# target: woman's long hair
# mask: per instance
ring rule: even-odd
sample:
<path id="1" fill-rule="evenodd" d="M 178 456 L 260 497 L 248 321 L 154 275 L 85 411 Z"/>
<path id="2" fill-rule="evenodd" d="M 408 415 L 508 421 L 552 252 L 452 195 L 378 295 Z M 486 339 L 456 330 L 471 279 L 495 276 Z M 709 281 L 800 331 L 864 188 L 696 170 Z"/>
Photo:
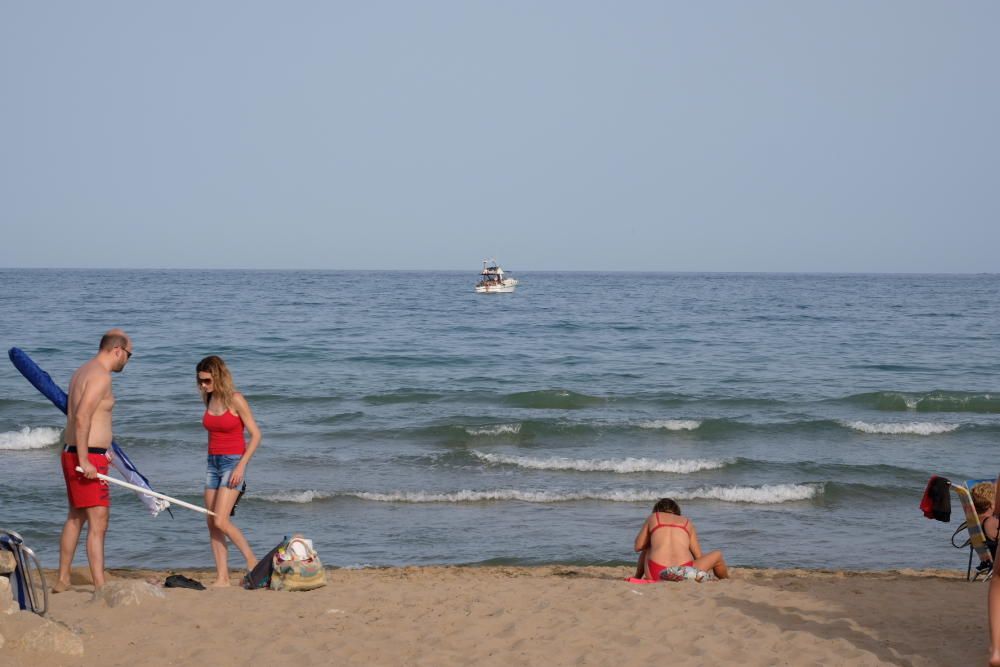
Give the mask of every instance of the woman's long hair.
<path id="1" fill-rule="evenodd" d="M 655 512 L 673 514 L 680 516 L 681 514 L 681 510 L 678 504 L 673 500 L 669 498 L 663 498 L 658 501 L 653 508 Z"/>
<path id="2" fill-rule="evenodd" d="M 212 355 L 202 359 L 196 366 L 196 383 L 198 373 L 208 373 L 212 376 L 213 384 L 213 392 L 204 392 L 204 401 L 207 408 L 213 396 L 217 396 L 227 410 L 230 409 L 235 391 L 232 376 L 224 361 L 218 356 Z"/>

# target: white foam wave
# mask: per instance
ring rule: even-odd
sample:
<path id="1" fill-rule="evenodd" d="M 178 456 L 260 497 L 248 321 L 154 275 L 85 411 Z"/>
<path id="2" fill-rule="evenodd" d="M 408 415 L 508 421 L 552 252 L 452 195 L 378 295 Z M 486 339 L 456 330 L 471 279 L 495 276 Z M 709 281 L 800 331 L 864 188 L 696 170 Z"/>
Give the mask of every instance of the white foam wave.
<path id="1" fill-rule="evenodd" d="M 711 499 L 729 502 L 759 504 L 774 504 L 812 499 L 823 493 L 823 484 L 777 484 L 758 487 L 704 487 L 688 492 L 675 493 L 672 497 L 676 499 Z"/>
<path id="2" fill-rule="evenodd" d="M 304 491 L 295 491 L 281 492 L 256 496 L 257 499 L 272 502 L 297 503 L 310 503 L 318 499 L 330 498 L 331 494 L 319 492 L 314 490 L 306 490 Z"/>
<path id="3" fill-rule="evenodd" d="M 481 491 L 463 490 L 451 493 L 407 492 L 400 491 L 387 493 L 361 492 L 346 494 L 366 500 L 381 502 L 433 503 L 453 503 L 491 501 L 518 500 L 526 502 L 557 502 L 562 499 L 559 495 L 551 492 L 538 492 L 501 489 L 497 490 Z"/>
<path id="4" fill-rule="evenodd" d="M 895 435 L 899 434 L 920 435 L 931 435 L 947 433 L 957 430 L 960 425 L 954 424 L 927 422 L 879 423 L 869 423 L 862 421 L 846 421 L 841 422 L 844 426 L 860 432 L 872 434 L 886 434 Z"/>
<path id="5" fill-rule="evenodd" d="M 702 425 L 702 421 L 692 420 L 667 419 L 665 420 L 656 420 L 646 421 L 639 423 L 639 427 L 645 429 L 661 429 L 675 431 L 687 430 L 688 431 L 697 429 Z"/>
<path id="6" fill-rule="evenodd" d="M 0 450 L 24 450 L 39 449 L 58 444 L 62 433 L 62 429 L 49 427 L 24 427 L 18 431 L 0 433 Z"/>
<path id="7" fill-rule="evenodd" d="M 499 424 L 477 427 L 466 427 L 465 430 L 469 435 L 476 436 L 487 436 L 510 435 L 515 435 L 519 433 L 522 427 L 521 423 L 508 423 L 506 424 Z"/>
<path id="8" fill-rule="evenodd" d="M 363 492 L 343 494 L 370 501 L 404 503 L 457 503 L 499 501 L 516 501 L 536 503 L 549 503 L 591 500 L 618 502 L 651 502 L 666 496 L 681 500 L 707 499 L 738 503 L 761 504 L 773 504 L 810 499 L 822 494 L 823 486 L 816 484 L 781 484 L 758 487 L 704 487 L 689 491 L 668 492 L 637 490 L 561 492 L 502 489 L 481 491 L 465 490 L 450 493 L 404 492 L 379 493 Z"/>
<path id="9" fill-rule="evenodd" d="M 728 460 L 694 459 L 662 460 L 646 458 L 628 458 L 616 460 L 588 459 L 572 459 L 563 457 L 537 458 L 521 456 L 509 456 L 480 452 L 473 449 L 472 453 L 478 458 L 489 463 L 512 465 L 524 468 L 543 470 L 567 470 L 591 472 L 610 472 L 622 474 L 650 472 L 657 472 L 687 474 L 704 470 L 718 469 L 734 461 Z"/>

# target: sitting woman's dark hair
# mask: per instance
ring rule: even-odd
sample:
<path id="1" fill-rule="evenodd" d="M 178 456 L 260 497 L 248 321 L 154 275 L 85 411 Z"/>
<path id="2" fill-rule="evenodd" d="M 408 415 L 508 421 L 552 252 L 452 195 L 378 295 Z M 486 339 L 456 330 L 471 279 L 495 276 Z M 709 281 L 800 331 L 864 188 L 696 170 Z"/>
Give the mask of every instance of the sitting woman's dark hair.
<path id="1" fill-rule="evenodd" d="M 658 512 L 674 514 L 680 516 L 681 514 L 681 510 L 678 504 L 673 500 L 669 498 L 662 498 L 654 506 L 653 511 Z"/>

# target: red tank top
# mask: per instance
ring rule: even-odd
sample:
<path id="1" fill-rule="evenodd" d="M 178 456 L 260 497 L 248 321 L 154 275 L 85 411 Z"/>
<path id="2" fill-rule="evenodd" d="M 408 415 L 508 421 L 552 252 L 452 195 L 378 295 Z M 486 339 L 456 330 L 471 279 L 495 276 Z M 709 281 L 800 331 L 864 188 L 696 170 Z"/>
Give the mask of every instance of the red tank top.
<path id="1" fill-rule="evenodd" d="M 202 422 L 208 433 L 208 455 L 241 455 L 245 453 L 246 446 L 243 434 L 244 430 L 244 422 L 240 417 L 227 410 L 221 415 L 213 415 L 206 409 Z"/>

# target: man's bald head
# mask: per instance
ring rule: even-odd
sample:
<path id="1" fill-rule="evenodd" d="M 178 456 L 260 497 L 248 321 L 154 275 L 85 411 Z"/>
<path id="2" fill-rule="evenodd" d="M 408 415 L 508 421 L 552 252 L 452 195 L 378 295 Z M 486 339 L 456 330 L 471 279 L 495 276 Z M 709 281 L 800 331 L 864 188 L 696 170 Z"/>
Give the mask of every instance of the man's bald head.
<path id="1" fill-rule="evenodd" d="M 110 351 L 116 348 L 128 349 L 129 337 L 124 330 L 117 328 L 113 328 L 105 333 L 100 342 L 99 350 L 104 351 Z"/>

